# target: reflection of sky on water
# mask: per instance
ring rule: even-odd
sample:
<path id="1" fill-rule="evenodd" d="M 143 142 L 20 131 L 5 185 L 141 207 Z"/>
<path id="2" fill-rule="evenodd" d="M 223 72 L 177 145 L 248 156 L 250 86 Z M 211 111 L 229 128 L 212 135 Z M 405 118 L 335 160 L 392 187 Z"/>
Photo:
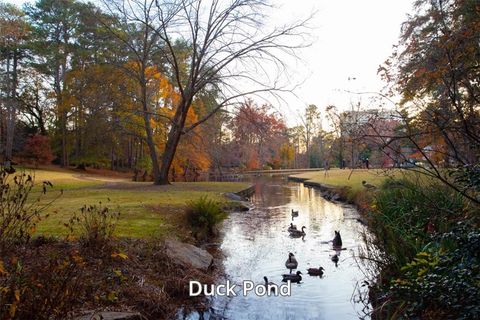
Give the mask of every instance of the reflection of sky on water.
<path id="1" fill-rule="evenodd" d="M 355 220 L 356 212 L 350 208 L 341 206 L 324 200 L 317 190 L 304 187 L 300 184 L 286 181 L 280 177 L 259 180 L 252 201 L 256 208 L 249 212 L 233 213 L 223 226 L 224 236 L 221 248 L 224 255 L 224 268 L 229 280 L 239 285 L 245 280 L 251 280 L 259 283 L 263 283 L 263 276 L 267 276 L 274 283 L 281 284 L 282 274 L 288 272 L 284 265 L 289 252 L 293 252 L 299 263 L 298 269 L 304 274 L 302 284 L 292 284 L 292 295 L 288 297 L 257 297 L 252 293 L 246 296 L 226 297 L 216 297 L 213 302 L 213 310 L 204 318 L 214 319 L 358 319 L 357 311 L 361 310 L 363 306 L 353 304 L 351 300 L 357 281 L 362 280 L 363 276 L 352 256 L 361 244 L 361 232 L 364 228 Z M 338 251 L 341 260 L 336 268 L 330 257 L 336 252 L 325 241 L 332 240 L 335 230 L 340 230 L 344 247 L 348 250 Z M 286 228 L 292 221 L 291 210 L 299 210 L 299 217 L 292 219 L 298 228 L 305 227 L 307 235 L 303 238 L 290 238 Z M 305 269 L 320 266 L 325 267 L 325 276 L 321 278 L 308 276 Z"/>

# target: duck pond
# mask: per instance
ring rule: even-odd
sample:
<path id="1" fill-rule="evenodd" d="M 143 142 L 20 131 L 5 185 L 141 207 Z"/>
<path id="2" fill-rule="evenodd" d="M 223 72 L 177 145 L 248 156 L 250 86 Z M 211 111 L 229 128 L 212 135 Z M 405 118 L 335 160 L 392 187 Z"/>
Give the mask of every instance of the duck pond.
<path id="1" fill-rule="evenodd" d="M 354 319 L 366 319 L 369 307 L 365 302 L 367 286 L 362 286 L 365 266 L 359 261 L 358 254 L 363 245 L 363 234 L 366 228 L 358 221 L 358 212 L 352 207 L 324 200 L 319 190 L 305 187 L 302 183 L 287 181 L 286 177 L 257 177 L 252 181 L 256 190 L 251 199 L 254 208 L 247 212 L 233 212 L 224 223 L 218 249 L 215 253 L 223 265 L 221 269 L 226 276 L 218 278 L 218 284 L 225 284 L 227 280 L 238 288 L 236 295 L 223 296 L 215 295 L 211 297 L 210 309 L 202 312 L 179 313 L 178 319 Z M 291 283 L 290 296 L 282 295 L 257 296 L 253 290 L 243 295 L 243 287 L 246 281 L 260 285 L 265 283 L 264 276 L 277 285 L 283 284 L 281 275 L 291 273 L 284 265 L 291 251 L 298 261 L 298 267 L 291 272 L 302 271 L 302 279 L 300 283 Z M 291 222 L 300 229 L 304 225 L 306 236 L 295 238 L 290 236 L 288 229 Z M 333 250 L 331 241 L 335 234 L 334 230 L 339 230 L 343 241 L 342 250 Z M 307 275 L 307 268 L 318 268 L 321 266 L 325 269 L 323 277 Z M 337 265 L 331 259 L 336 253 L 339 258 Z M 292 217 L 292 210 L 298 211 L 298 217 Z"/>

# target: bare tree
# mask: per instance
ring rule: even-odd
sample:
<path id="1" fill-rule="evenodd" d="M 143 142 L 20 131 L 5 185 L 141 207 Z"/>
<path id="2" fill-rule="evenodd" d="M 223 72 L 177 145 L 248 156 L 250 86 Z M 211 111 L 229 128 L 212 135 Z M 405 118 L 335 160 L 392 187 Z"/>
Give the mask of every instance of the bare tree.
<path id="1" fill-rule="evenodd" d="M 286 71 L 284 59 L 296 57 L 296 51 L 307 45 L 305 37 L 307 19 L 278 27 L 270 27 L 264 23 L 268 18 L 263 12 L 274 9 L 264 0 L 240 0 L 226 1 L 214 0 L 208 1 L 196 0 L 124 0 L 115 2 L 103 0 L 108 7 L 122 13 L 122 18 L 126 18 L 131 23 L 142 25 L 144 32 L 152 34 L 151 45 L 158 45 L 158 55 L 152 57 L 150 63 L 163 66 L 164 71 L 169 73 L 181 98 L 174 108 L 173 116 L 169 120 L 169 128 L 166 145 L 161 160 L 161 164 L 157 165 L 155 146 L 152 141 L 148 144 L 154 167 L 154 184 L 168 184 L 168 173 L 181 137 L 208 120 L 217 112 L 227 106 L 238 102 L 241 97 L 254 94 L 267 93 L 276 94 L 281 91 L 288 91 L 287 87 L 280 84 L 280 75 Z M 185 127 L 187 114 L 197 96 L 204 90 L 218 90 L 220 97 L 215 107 L 192 125 Z M 178 53 L 178 43 L 184 43 L 188 49 Z M 146 104 L 144 110 L 145 117 L 151 112 Z M 148 127 L 146 123 L 148 143 Z"/>

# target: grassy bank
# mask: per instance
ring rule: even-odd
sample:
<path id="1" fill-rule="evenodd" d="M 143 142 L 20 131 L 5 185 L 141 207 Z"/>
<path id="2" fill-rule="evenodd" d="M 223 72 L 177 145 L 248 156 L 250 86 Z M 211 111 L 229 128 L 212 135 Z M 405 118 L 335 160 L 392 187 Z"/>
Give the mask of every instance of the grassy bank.
<path id="1" fill-rule="evenodd" d="M 338 199 L 355 205 L 361 209 L 368 208 L 369 204 L 372 200 L 372 192 L 362 185 L 362 181 L 366 181 L 367 183 L 376 187 L 380 186 L 384 181 L 405 175 L 411 173 L 397 169 L 389 169 L 385 170 L 377 169 L 360 169 L 350 170 L 333 169 L 326 171 L 317 171 L 291 175 L 290 178 L 299 181 L 304 181 L 308 184 L 314 186 L 319 185 L 327 187 L 330 193 L 338 195 Z"/>
<path id="2" fill-rule="evenodd" d="M 309 172 L 293 175 L 291 177 L 308 180 L 314 182 L 337 187 L 349 187 L 354 193 L 365 189 L 362 185 L 362 181 L 366 181 L 370 184 L 379 186 L 383 181 L 389 177 L 394 177 L 400 175 L 399 170 L 387 170 L 373 169 L 369 170 L 365 169 L 356 169 L 352 171 L 347 169 L 343 170 L 337 168 L 326 171 L 319 171 Z"/>
<path id="3" fill-rule="evenodd" d="M 180 183 L 164 186 L 155 186 L 150 183 L 136 183 L 129 181 L 127 177 L 107 176 L 82 171 L 53 169 L 35 171 L 35 182 L 20 170 L 12 175 L 1 169 L 0 174 L 1 190 L 0 223 L 0 319 L 66 319 L 87 310 L 99 310 L 138 311 L 145 319 L 172 319 L 179 308 L 203 308 L 207 302 L 203 297 L 188 297 L 188 284 L 191 279 L 212 284 L 215 275 L 209 266 L 198 269 L 168 254 L 163 241 L 164 237 L 177 237 L 183 240 L 194 242 L 201 227 L 213 231 L 213 226 L 228 215 L 222 211 L 222 202 L 229 202 L 222 194 L 226 192 L 237 192 L 247 188 L 247 184 L 218 182 Z M 185 210 L 189 201 L 188 208 L 204 202 L 207 206 L 198 212 Z M 37 209 L 50 202 L 50 206 L 38 213 Z M 192 217 L 201 219 L 192 222 Z"/>
<path id="4" fill-rule="evenodd" d="M 294 178 L 330 186 L 326 189 L 341 194 L 342 198 L 357 205 L 373 236 L 365 235 L 366 250 L 360 254 L 370 263 L 366 274 L 372 275 L 369 280 L 370 294 L 370 302 L 373 306 L 372 319 L 475 319 L 480 317 L 480 255 L 479 208 L 440 181 L 404 170 L 389 171 L 387 176 L 376 170 L 354 170 L 350 177 L 351 170 L 330 170 L 325 176 L 325 172 L 310 172 L 295 176 Z M 360 184 L 364 180 L 377 187 L 368 189 Z"/>
<path id="5" fill-rule="evenodd" d="M 74 211 L 78 211 L 85 204 L 109 203 L 110 208 L 118 207 L 121 213 L 116 230 L 116 236 L 137 238 L 142 237 L 156 236 L 161 237 L 169 234 L 182 236 L 186 233 L 184 211 L 186 202 L 205 196 L 216 201 L 228 201 L 222 194 L 226 192 L 237 192 L 248 187 L 248 184 L 233 182 L 179 182 L 164 186 L 155 186 L 150 182 L 133 182 L 123 179 L 108 177 L 75 171 L 37 170 L 34 175 L 37 183 L 47 180 L 52 182 L 53 188 L 47 190 L 47 194 L 43 197 L 43 201 L 48 201 L 58 196 L 59 192 L 63 189 L 63 194 L 45 211 L 51 216 L 38 224 L 38 233 L 46 235 L 64 235 L 68 232 L 64 225 L 72 215 Z M 32 194 L 32 199 L 42 191 L 38 186 Z"/>

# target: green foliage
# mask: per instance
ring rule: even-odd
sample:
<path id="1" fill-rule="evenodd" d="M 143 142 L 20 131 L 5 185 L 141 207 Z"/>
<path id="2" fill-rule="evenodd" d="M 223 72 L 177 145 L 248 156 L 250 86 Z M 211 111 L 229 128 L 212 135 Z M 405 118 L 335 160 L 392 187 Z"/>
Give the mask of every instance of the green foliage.
<path id="1" fill-rule="evenodd" d="M 478 198 L 480 191 L 480 164 L 476 164 L 474 165 L 466 165 L 455 169 L 450 171 L 449 175 L 454 178 L 454 182 L 464 190 L 470 192 L 476 193 Z"/>
<path id="2" fill-rule="evenodd" d="M 187 203 L 186 214 L 188 222 L 194 230 L 202 232 L 208 235 L 212 235 L 214 226 L 222 221 L 227 217 L 227 213 L 222 210 L 221 204 L 211 199 L 207 199 L 207 196 L 203 196 L 196 200 L 190 201 Z"/>
<path id="3" fill-rule="evenodd" d="M 80 210 L 80 212 L 76 212 L 65 225 L 69 229 L 71 233 L 77 233 L 84 245 L 91 247 L 96 247 L 105 245 L 111 239 L 121 212 L 111 210 L 106 206 L 102 205 L 102 201 L 97 204 L 99 205 L 84 205 Z"/>
<path id="4" fill-rule="evenodd" d="M 451 318 L 460 319 L 477 319 L 480 315 L 480 274 L 480 231 L 463 222 L 447 233 L 441 235 L 436 238 L 439 245 L 430 249 L 429 252 L 420 252 L 413 261 L 406 264 L 401 270 L 401 276 L 392 282 L 390 290 L 395 298 L 405 302 L 401 311 L 406 318 L 413 318 L 426 310 L 436 310 L 440 309 Z"/>
<path id="5" fill-rule="evenodd" d="M 151 158 L 147 157 L 143 157 L 139 159 L 137 164 L 138 168 L 145 170 L 148 172 L 151 172 L 153 167 L 152 164 Z"/>
<path id="6" fill-rule="evenodd" d="M 381 296 L 386 297 L 390 303 L 382 303 L 382 317 L 394 315 L 400 318 L 442 318 L 469 319 L 478 318 L 480 314 L 478 303 L 480 299 L 480 233 L 474 224 L 465 220 L 471 209 L 459 193 L 453 191 L 445 185 L 434 182 L 403 179 L 401 180 L 386 180 L 381 186 L 370 209 L 370 225 L 377 238 L 376 246 L 385 254 L 381 257 L 381 279 L 385 280 L 380 285 Z"/>
<path id="7" fill-rule="evenodd" d="M 6 249 L 14 243 L 26 243 L 36 231 L 36 227 L 39 222 L 49 215 L 43 213 L 48 206 L 59 197 L 55 198 L 47 203 L 40 202 L 41 198 L 46 192 L 48 188 L 54 186 L 48 181 L 42 181 L 42 191 L 35 201 L 28 200 L 34 185 L 34 176 L 24 172 L 18 173 L 14 173 L 12 168 L 6 168 L 0 167 L 0 249 Z"/>
<path id="8" fill-rule="evenodd" d="M 375 210 L 372 214 L 372 219 L 374 230 L 380 240 L 385 251 L 391 254 L 392 262 L 399 266 L 404 265 L 409 261 L 431 241 L 432 232 L 444 232 L 448 230 L 450 223 L 464 211 L 464 204 L 461 196 L 445 186 L 437 183 L 420 183 L 405 179 L 400 180 L 386 180 L 382 185 L 379 191 L 375 196 L 374 206 Z M 429 225 L 431 230 L 427 230 Z"/>

